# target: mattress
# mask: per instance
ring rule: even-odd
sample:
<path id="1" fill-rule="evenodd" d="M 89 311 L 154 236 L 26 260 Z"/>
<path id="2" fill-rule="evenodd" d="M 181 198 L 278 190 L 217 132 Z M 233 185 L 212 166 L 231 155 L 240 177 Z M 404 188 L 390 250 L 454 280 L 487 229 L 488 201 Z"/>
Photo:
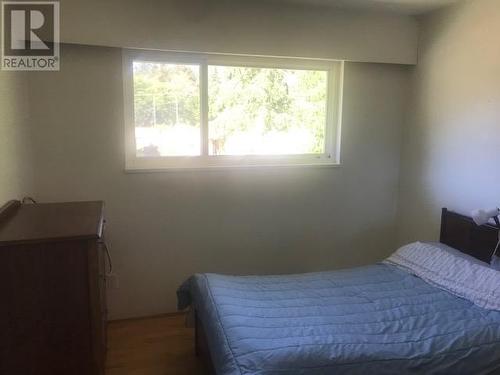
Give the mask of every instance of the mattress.
<path id="1" fill-rule="evenodd" d="M 301 374 L 484 374 L 500 372 L 500 312 L 483 308 L 433 285 L 410 273 L 390 264 L 378 264 L 369 266 L 339 271 L 280 276 L 226 276 L 214 274 L 199 274 L 190 278 L 179 290 L 181 309 L 192 303 L 196 310 L 206 333 L 213 363 L 219 375 L 254 374 L 268 375 Z"/>

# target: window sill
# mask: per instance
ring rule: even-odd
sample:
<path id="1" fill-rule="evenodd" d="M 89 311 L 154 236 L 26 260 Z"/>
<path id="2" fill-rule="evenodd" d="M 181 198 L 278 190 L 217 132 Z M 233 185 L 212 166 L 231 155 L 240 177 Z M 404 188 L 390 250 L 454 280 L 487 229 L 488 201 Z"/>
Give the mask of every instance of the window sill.
<path id="1" fill-rule="evenodd" d="M 319 163 L 305 163 L 283 164 L 268 164 L 224 165 L 193 166 L 185 167 L 186 166 L 174 167 L 136 167 L 126 167 L 123 171 L 127 174 L 145 173 L 178 172 L 187 172 L 191 171 L 202 172 L 220 171 L 241 170 L 289 169 L 312 168 L 338 168 L 343 166 L 340 162 L 321 162 Z"/>

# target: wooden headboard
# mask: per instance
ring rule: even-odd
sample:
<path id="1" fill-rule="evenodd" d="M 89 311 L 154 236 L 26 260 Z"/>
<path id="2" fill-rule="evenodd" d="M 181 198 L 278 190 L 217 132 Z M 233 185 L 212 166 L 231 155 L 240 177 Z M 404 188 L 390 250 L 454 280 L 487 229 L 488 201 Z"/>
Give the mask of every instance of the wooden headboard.
<path id="1" fill-rule="evenodd" d="M 499 229 L 493 225 L 487 224 L 488 225 L 477 226 L 471 218 L 448 210 L 447 208 L 443 208 L 442 211 L 441 223 L 440 242 L 459 250 L 478 259 L 489 263 L 493 252 L 498 241 L 498 233 Z"/>

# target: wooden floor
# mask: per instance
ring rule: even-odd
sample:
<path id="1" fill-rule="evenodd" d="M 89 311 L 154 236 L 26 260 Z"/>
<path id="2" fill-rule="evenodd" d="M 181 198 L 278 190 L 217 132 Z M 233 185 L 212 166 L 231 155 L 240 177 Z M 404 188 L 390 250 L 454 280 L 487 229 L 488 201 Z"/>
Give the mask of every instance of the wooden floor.
<path id="1" fill-rule="evenodd" d="M 194 354 L 194 329 L 185 327 L 185 315 L 170 315 L 166 316 L 112 322 L 108 323 L 108 352 L 107 356 L 106 375 L 168 375 L 172 374 L 185 375 L 204 374 L 203 367 Z"/>

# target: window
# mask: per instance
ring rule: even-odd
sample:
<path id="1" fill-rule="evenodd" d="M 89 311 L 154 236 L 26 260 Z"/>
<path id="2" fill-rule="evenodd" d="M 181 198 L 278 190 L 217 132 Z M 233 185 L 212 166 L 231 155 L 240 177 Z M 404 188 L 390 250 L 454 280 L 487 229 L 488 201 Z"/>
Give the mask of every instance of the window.
<path id="1" fill-rule="evenodd" d="M 126 50 L 123 55 L 126 134 L 126 166 L 127 170 L 242 166 L 338 164 L 339 160 L 341 93 L 343 63 L 334 61 L 179 53 Z"/>

